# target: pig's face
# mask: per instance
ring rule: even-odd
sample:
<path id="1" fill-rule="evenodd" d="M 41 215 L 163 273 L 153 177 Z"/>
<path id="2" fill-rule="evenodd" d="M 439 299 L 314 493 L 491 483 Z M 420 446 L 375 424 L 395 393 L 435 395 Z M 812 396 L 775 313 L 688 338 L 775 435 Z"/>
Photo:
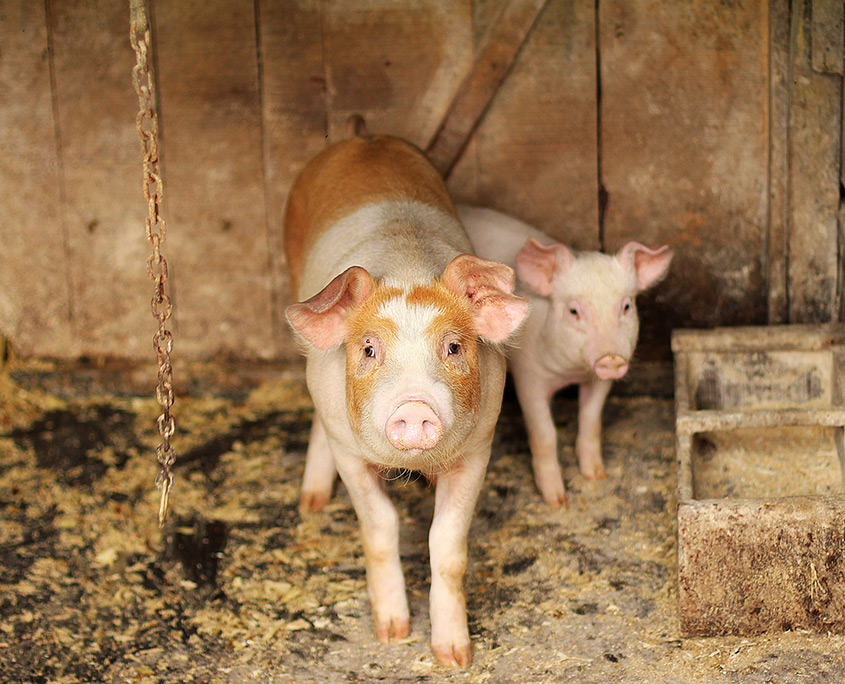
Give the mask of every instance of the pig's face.
<path id="1" fill-rule="evenodd" d="M 479 338 L 501 343 L 518 327 L 527 312 L 527 301 L 512 294 L 514 275 L 508 267 L 464 254 L 451 261 L 441 278 L 425 285 L 401 286 L 374 282 L 367 271 L 356 266 L 346 270 L 310 301 L 288 307 L 288 318 L 295 330 L 318 348 L 327 349 L 343 341 L 347 360 L 345 385 L 348 422 L 367 460 L 381 466 L 407 468 L 432 474 L 450 465 L 459 454 L 459 448 L 477 421 L 482 391 L 478 349 Z"/>
<path id="2" fill-rule="evenodd" d="M 635 306 L 636 280 L 633 272 L 625 268 L 616 258 L 598 253 L 586 253 L 573 260 L 566 274 L 557 274 L 552 285 L 550 299 L 556 337 L 567 342 L 578 353 L 581 367 L 592 371 L 601 379 L 617 379 L 625 375 L 638 337 L 638 318 Z"/>
<path id="3" fill-rule="evenodd" d="M 377 287 L 372 296 L 349 316 L 346 337 L 346 392 L 348 419 L 354 431 L 378 464 L 434 472 L 445 463 L 449 463 L 476 421 L 480 398 L 478 345 L 468 300 L 458 296 L 439 283 L 426 286 L 416 286 L 407 290 L 383 286 Z"/>
<path id="4" fill-rule="evenodd" d="M 517 267 L 520 277 L 534 292 L 549 299 L 552 319 L 553 344 L 565 345 L 567 354 L 581 369 L 593 372 L 599 379 L 618 379 L 625 375 L 636 344 L 639 326 L 635 300 L 637 294 L 662 279 L 667 271 L 673 254 L 667 246 L 654 251 L 632 241 L 614 256 L 596 252 L 574 253 L 563 245 L 544 246 L 532 239 L 528 241 L 517 256 Z"/>

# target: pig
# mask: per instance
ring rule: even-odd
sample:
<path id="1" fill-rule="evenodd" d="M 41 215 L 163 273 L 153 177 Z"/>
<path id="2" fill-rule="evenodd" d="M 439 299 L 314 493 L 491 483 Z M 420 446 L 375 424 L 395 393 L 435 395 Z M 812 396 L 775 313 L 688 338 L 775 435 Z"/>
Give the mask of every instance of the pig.
<path id="1" fill-rule="evenodd" d="M 639 326 L 635 295 L 659 282 L 667 274 L 673 254 L 667 245 L 654 250 L 632 241 L 612 256 L 598 252 L 575 252 L 519 220 L 491 209 L 460 205 L 457 211 L 479 256 L 507 263 L 516 269 L 519 291 L 529 297 L 532 307 L 518 339 L 508 354 L 508 364 L 525 422 L 536 484 L 545 501 L 552 506 L 566 506 L 566 492 L 558 459 L 557 434 L 550 407 L 552 396 L 565 386 L 579 384 L 578 429 L 575 448 L 580 470 L 587 479 L 606 479 L 601 442 L 601 414 L 613 381 L 622 378 L 627 372 L 637 339 Z"/>
<path id="2" fill-rule="evenodd" d="M 513 294 L 515 275 L 511 267 L 476 257 L 441 177 L 417 148 L 399 138 L 355 136 L 326 148 L 303 169 L 290 190 L 285 215 L 285 250 L 293 284 L 299 301 L 285 309 L 288 322 L 305 349 L 307 385 L 315 406 L 300 500 L 302 512 L 318 510 L 330 499 L 336 474 L 341 476 L 358 518 L 364 550 L 368 590 L 376 635 L 383 643 L 409 635 L 409 612 L 399 554 L 399 518 L 383 485 L 386 468 L 420 472 L 434 484 L 435 511 L 429 532 L 431 645 L 438 662 L 466 668 L 472 660 L 463 586 L 467 565 L 467 538 L 472 514 L 486 472 L 506 374 L 504 344 L 527 315 L 528 301 Z"/>

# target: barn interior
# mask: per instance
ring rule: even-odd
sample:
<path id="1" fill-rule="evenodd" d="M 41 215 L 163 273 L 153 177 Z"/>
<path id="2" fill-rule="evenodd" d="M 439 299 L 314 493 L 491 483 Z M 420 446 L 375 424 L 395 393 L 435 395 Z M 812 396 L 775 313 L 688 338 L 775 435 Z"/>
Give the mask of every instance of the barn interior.
<path id="1" fill-rule="evenodd" d="M 759 632 L 689 635 L 679 619 L 676 437 L 672 330 L 835 324 L 843 319 L 843 4 L 829 0 L 767 0 L 724 2 L 634 0 L 156 0 L 116 3 L 103 0 L 0 0 L 0 184 L 4 198 L 0 276 L 0 682 L 634 682 L 829 682 L 845 680 L 843 622 L 825 628 L 779 623 Z M 570 506 L 549 508 L 535 490 L 522 415 L 511 387 L 507 386 L 490 465 L 472 527 L 466 585 L 474 663 L 464 672 L 439 666 L 429 647 L 427 534 L 433 507 L 432 487 L 421 477 L 401 476 L 388 484 L 403 525 L 401 548 L 412 614 L 411 637 L 385 646 L 374 639 L 356 516 L 342 484 L 326 510 L 304 516 L 297 508 L 312 409 L 299 350 L 283 314 L 294 300 L 282 246 L 285 197 L 308 159 L 346 135 L 348 118 L 362 115 L 370 132 L 402 137 L 430 154 L 457 202 L 494 208 L 529 222 L 572 249 L 615 252 L 632 240 L 676 253 L 667 279 L 638 298 L 641 336 L 629 374 L 615 385 L 604 414 L 606 481 L 585 480 L 576 460 L 577 393 L 565 389 L 553 403 Z M 149 16 L 165 238 L 173 349 L 174 482 L 166 524 L 159 528 L 157 359 L 144 190 L 129 9 L 141 3 Z M 844 502 L 840 472 L 833 482 L 793 492 Z M 784 458 L 767 469 L 778 486 L 804 480 Z"/>

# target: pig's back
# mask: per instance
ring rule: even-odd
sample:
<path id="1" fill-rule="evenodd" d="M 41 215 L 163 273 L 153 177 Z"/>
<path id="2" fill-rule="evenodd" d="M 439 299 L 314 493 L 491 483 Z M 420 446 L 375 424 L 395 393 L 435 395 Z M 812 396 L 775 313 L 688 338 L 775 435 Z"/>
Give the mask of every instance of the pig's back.
<path id="1" fill-rule="evenodd" d="M 285 250 L 288 264 L 295 287 L 300 282 L 305 261 L 322 234 L 338 222 L 365 206 L 387 201 L 411 202 L 437 208 L 448 215 L 455 216 L 455 209 L 443 180 L 421 151 L 409 143 L 386 135 L 370 138 L 353 138 L 333 145 L 312 160 L 298 176 L 290 191 L 285 214 Z"/>
<path id="2" fill-rule="evenodd" d="M 527 240 L 533 237 L 545 246 L 555 242 L 552 238 L 529 225 L 515 218 L 492 209 L 465 205 L 458 205 L 457 209 L 458 215 L 468 234 L 476 254 L 483 258 L 501 262 L 515 268 L 516 256 Z"/>
<path id="3" fill-rule="evenodd" d="M 383 200 L 360 207 L 329 226 L 318 235 L 303 259 L 300 284 L 297 293 L 300 299 L 306 299 L 317 293 L 335 276 L 351 266 L 362 266 L 377 280 L 389 286 L 402 288 L 415 284 L 425 284 L 440 276 L 450 261 L 461 253 L 472 253 L 472 247 L 465 231 L 457 218 L 438 208 L 418 201 Z"/>

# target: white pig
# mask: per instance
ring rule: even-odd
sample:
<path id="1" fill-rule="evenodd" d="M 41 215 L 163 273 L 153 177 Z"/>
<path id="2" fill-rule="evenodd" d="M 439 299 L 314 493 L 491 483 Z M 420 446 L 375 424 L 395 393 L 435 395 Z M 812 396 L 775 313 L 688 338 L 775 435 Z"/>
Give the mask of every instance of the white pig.
<path id="1" fill-rule="evenodd" d="M 531 310 L 515 345 L 509 352 L 509 367 L 525 421 L 536 484 L 546 502 L 555 506 L 566 505 L 565 487 L 558 458 L 557 435 L 550 408 L 551 397 L 564 386 L 579 383 L 579 414 L 576 452 L 582 474 L 589 479 L 606 479 L 601 450 L 601 414 L 613 381 L 624 376 L 636 344 L 639 325 L 635 302 L 636 295 L 665 277 L 673 255 L 668 245 L 655 250 L 631 241 L 613 256 L 595 252 L 575 252 L 517 219 L 487 208 L 458 206 L 459 213 L 478 255 L 515 266 L 518 277 L 518 291 L 529 296 Z"/>
<path id="2" fill-rule="evenodd" d="M 329 499 L 337 472 L 343 480 L 359 519 L 376 635 L 383 643 L 409 635 L 409 612 L 399 554 L 399 518 L 385 490 L 382 472 L 389 467 L 420 471 L 436 484 L 434 515 L 429 536 L 431 570 L 430 609 L 433 651 L 440 663 L 465 667 L 472 661 L 464 591 L 469 523 L 487 467 L 507 369 L 502 344 L 526 317 L 528 301 L 512 294 L 515 278 L 512 268 L 471 256 L 471 245 L 441 178 L 418 148 L 391 137 L 353 138 L 329 147 L 306 166 L 290 190 L 285 218 L 285 245 L 289 267 L 300 303 L 287 307 L 287 319 L 305 345 L 307 384 L 315 406 L 300 505 L 304 511 L 320 509 Z"/>

